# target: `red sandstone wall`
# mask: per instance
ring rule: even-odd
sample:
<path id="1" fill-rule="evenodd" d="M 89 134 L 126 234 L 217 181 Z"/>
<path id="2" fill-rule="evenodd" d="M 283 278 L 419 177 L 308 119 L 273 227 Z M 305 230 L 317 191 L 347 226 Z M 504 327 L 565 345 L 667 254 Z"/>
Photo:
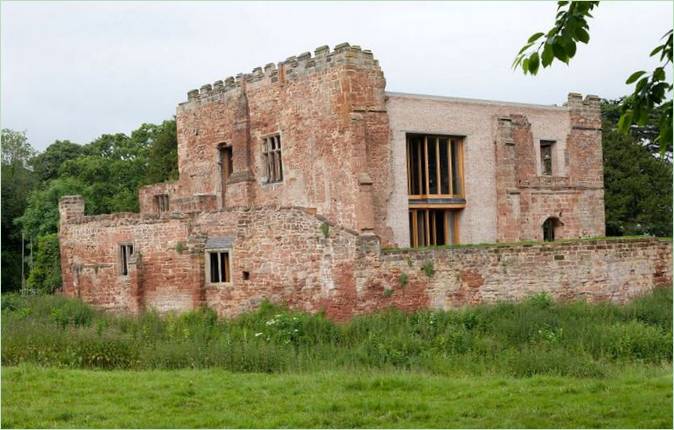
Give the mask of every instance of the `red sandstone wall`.
<path id="1" fill-rule="evenodd" d="M 660 284 L 672 284 L 671 242 L 649 239 L 586 240 L 548 243 L 389 251 L 381 253 L 379 239 L 371 234 L 359 235 L 354 231 L 330 225 L 327 238 L 320 227 L 327 221 L 306 209 L 269 207 L 163 217 L 128 214 L 84 216 L 81 198 L 67 197 L 61 203 L 62 220 L 60 233 L 65 295 L 77 296 L 103 309 L 126 312 L 148 309 L 185 311 L 206 304 L 224 315 L 231 316 L 254 308 L 264 299 L 312 312 L 325 310 L 332 319 L 344 319 L 353 315 L 393 306 L 408 310 L 427 308 L 445 309 L 466 304 L 521 299 L 534 293 L 547 292 L 559 299 L 607 300 L 623 302 Z M 204 278 L 204 247 L 207 237 L 230 236 L 234 238 L 232 254 L 232 285 L 208 286 Z M 118 245 L 122 242 L 133 242 L 138 258 L 127 277 L 119 275 Z M 421 269 L 430 262 L 435 272 L 430 278 Z M 400 281 L 403 272 L 409 280 L 405 285 Z M 249 280 L 243 279 L 243 271 L 250 272 Z"/>
<path id="2" fill-rule="evenodd" d="M 66 295 L 79 297 L 86 302 L 103 309 L 122 312 L 136 312 L 140 310 L 153 308 L 162 311 L 191 309 L 199 305 L 200 274 L 203 270 L 201 262 L 185 250 L 181 251 L 178 243 L 186 244 L 188 240 L 188 224 L 184 218 L 141 217 L 137 214 L 115 214 L 113 215 L 84 216 L 61 223 L 59 232 L 63 286 L 63 291 Z M 133 243 L 136 260 L 129 276 L 121 276 L 119 249 L 120 243 Z"/>
<path id="3" fill-rule="evenodd" d="M 569 97 L 568 105 L 571 128 L 567 137 L 564 159 L 556 162 L 564 164 L 565 176 L 541 176 L 537 174 L 535 145 L 529 121 L 523 115 L 512 115 L 497 120 L 496 148 L 497 230 L 498 241 L 507 242 L 523 240 L 543 240 L 542 224 L 549 217 L 557 217 L 562 224 L 556 232 L 556 238 L 602 237 L 605 233 L 602 150 L 601 143 L 601 119 L 599 99 L 588 95 L 584 101 L 580 95 L 572 93 Z"/>
<path id="4" fill-rule="evenodd" d="M 565 300 L 609 301 L 623 303 L 650 290 L 658 285 L 672 285 L 672 245 L 670 241 L 654 239 L 612 239 L 608 240 L 583 240 L 523 245 L 509 245 L 416 251 L 401 250 L 383 254 L 380 259 L 380 267 L 373 275 L 377 278 L 383 278 L 387 273 L 389 279 L 397 279 L 400 273 L 407 273 L 411 285 L 422 284 L 431 308 L 446 309 L 462 305 L 503 301 L 520 300 L 533 294 L 546 292 L 556 299 Z M 381 286 L 395 290 L 390 299 L 407 294 L 404 288 L 392 281 Z M 423 273 L 422 266 L 427 262 L 432 262 L 436 273 L 430 278 Z"/>
<path id="5" fill-rule="evenodd" d="M 201 92 L 190 92 L 188 103 L 181 104 L 177 113 L 180 179 L 177 193 L 183 197 L 199 193 L 214 195 L 220 207 L 259 206 L 274 205 L 311 207 L 335 223 L 359 230 L 374 228 L 374 211 L 381 220 L 386 207 L 377 196 L 378 205 L 373 209 L 373 199 L 387 184 L 387 172 L 379 166 L 387 160 L 388 122 L 384 102 L 384 76 L 371 53 L 347 45 L 338 47 L 331 53 L 326 47 L 317 49 L 315 58 L 308 53 L 281 62 L 278 69 L 272 64 L 255 69 L 253 73 L 202 87 Z M 264 184 L 262 145 L 264 137 L 276 133 L 281 134 L 284 181 L 276 184 Z M 217 160 L 217 146 L 223 143 L 233 146 L 234 172 L 226 185 L 227 193 L 223 203 Z"/>

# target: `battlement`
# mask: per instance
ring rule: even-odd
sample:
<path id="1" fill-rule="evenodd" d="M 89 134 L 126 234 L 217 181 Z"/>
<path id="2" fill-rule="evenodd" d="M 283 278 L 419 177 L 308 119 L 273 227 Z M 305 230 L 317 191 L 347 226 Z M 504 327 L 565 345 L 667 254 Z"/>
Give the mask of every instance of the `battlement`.
<path id="1" fill-rule="evenodd" d="M 600 110 L 601 100 L 598 96 L 594 95 L 586 95 L 584 99 L 580 93 L 575 93 L 573 92 L 568 94 L 568 100 L 566 105 L 570 110 L 575 109 L 587 109 Z"/>
<path id="2" fill-rule="evenodd" d="M 313 55 L 308 51 L 289 57 L 285 60 L 277 63 L 271 63 L 253 68 L 251 73 L 241 73 L 235 76 L 230 76 L 223 80 L 218 80 L 211 84 L 204 84 L 198 89 L 192 89 L 187 94 L 187 101 L 182 104 L 198 101 L 205 101 L 246 85 L 251 86 L 270 84 L 296 79 L 327 68 L 342 65 L 353 65 L 371 69 L 381 72 L 378 60 L 374 59 L 372 52 L 368 50 L 363 50 L 360 46 L 347 43 L 337 44 L 332 52 L 327 44 L 316 48 Z"/>

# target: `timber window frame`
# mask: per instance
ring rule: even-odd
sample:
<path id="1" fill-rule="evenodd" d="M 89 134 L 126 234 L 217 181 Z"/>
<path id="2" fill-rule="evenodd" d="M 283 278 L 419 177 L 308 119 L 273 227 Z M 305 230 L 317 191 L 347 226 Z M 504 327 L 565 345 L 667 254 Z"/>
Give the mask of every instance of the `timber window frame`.
<path id="1" fill-rule="evenodd" d="M 154 204 L 156 212 L 160 214 L 164 213 L 169 211 L 169 198 L 168 194 L 158 194 L 154 196 Z"/>
<path id="2" fill-rule="evenodd" d="M 134 253 L 134 245 L 131 243 L 120 243 L 118 246 L 119 268 L 120 266 L 119 274 L 122 276 L 128 276 L 129 272 L 129 265 L 131 257 Z"/>
<path id="3" fill-rule="evenodd" d="M 407 183 L 409 199 L 446 198 L 464 198 L 463 150 L 463 137 L 447 135 L 414 133 L 406 133 L 406 142 Z"/>
<path id="4" fill-rule="evenodd" d="M 283 167 L 282 156 L 281 137 L 280 133 L 277 133 L 263 138 L 262 150 L 264 170 L 264 182 L 268 184 L 273 183 L 278 183 L 283 181 Z"/>
<path id="5" fill-rule="evenodd" d="M 231 262 L 232 250 L 229 248 L 223 248 L 221 249 L 207 249 L 205 253 L 205 278 L 207 283 L 211 285 L 232 285 L 232 266 Z"/>
<path id="6" fill-rule="evenodd" d="M 407 171 L 409 238 L 411 247 L 441 246 L 459 243 L 459 211 L 465 207 L 465 197 L 463 158 L 463 147 L 465 137 L 461 136 L 410 132 L 406 134 L 406 155 Z"/>
<path id="7" fill-rule="evenodd" d="M 410 246 L 416 248 L 421 247 L 451 245 L 459 243 L 459 210 L 453 209 L 425 207 L 423 208 L 410 208 L 408 214 L 409 218 L 410 236 Z"/>

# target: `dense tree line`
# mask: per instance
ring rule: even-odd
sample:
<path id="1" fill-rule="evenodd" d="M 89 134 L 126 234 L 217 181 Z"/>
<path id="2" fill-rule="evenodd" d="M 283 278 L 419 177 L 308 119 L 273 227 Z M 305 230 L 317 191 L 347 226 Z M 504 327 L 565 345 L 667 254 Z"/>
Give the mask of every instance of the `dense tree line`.
<path id="1" fill-rule="evenodd" d="M 85 196 L 87 214 L 97 214 L 124 211 L 138 211 L 137 190 L 140 186 L 177 178 L 177 144 L 175 119 L 156 124 L 144 124 L 130 134 L 106 134 L 85 145 L 57 140 L 39 154 L 31 147 L 25 133 L 2 129 L 2 291 L 16 291 L 22 287 L 22 237 L 29 257 L 23 267 L 27 281 L 25 287 L 32 290 L 51 291 L 61 284 L 57 234 L 58 220 L 58 201 L 63 195 L 78 194 Z"/>
<path id="2" fill-rule="evenodd" d="M 175 119 L 158 124 L 144 124 L 130 134 L 106 134 L 85 145 L 57 140 L 43 152 L 35 153 L 24 133 L 2 129 L 2 291 L 16 291 L 22 287 L 22 234 L 28 251 L 28 263 L 24 265 L 27 289 L 51 292 L 61 284 L 57 233 L 58 219 L 58 200 L 62 195 L 79 194 L 84 196 L 88 215 L 123 211 L 138 211 L 137 191 L 140 186 L 177 178 L 177 145 Z M 672 174 L 671 151 L 663 156 L 654 142 L 660 120 L 657 111 L 646 126 L 635 126 L 628 135 L 618 131 L 618 122 L 621 115 L 620 101 L 603 102 L 603 139 L 607 235 L 641 235 L 672 236 Z"/>

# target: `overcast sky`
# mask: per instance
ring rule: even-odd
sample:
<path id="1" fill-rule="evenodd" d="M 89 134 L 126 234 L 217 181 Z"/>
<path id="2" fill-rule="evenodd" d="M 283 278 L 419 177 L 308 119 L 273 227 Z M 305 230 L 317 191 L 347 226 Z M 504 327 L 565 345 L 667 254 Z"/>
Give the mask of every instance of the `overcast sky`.
<path id="1" fill-rule="evenodd" d="M 372 50 L 384 70 L 388 91 L 393 91 L 547 104 L 561 104 L 569 91 L 595 94 L 609 99 L 629 93 L 624 81 L 631 72 L 656 64 L 647 55 L 672 25 L 672 2 L 602 2 L 591 21 L 591 44 L 580 46 L 571 66 L 557 65 L 532 78 L 510 68 L 514 55 L 532 33 L 549 29 L 554 20 L 556 6 L 553 2 L 347 3 L 264 3 L 54 2 L 2 2 L 1 6 L 1 127 L 27 131 L 30 143 L 40 151 L 57 139 L 67 139 L 84 144 L 104 133 L 129 132 L 144 122 L 159 122 L 172 116 L 189 89 L 290 57 L 328 43 L 332 47 L 344 41 Z"/>

